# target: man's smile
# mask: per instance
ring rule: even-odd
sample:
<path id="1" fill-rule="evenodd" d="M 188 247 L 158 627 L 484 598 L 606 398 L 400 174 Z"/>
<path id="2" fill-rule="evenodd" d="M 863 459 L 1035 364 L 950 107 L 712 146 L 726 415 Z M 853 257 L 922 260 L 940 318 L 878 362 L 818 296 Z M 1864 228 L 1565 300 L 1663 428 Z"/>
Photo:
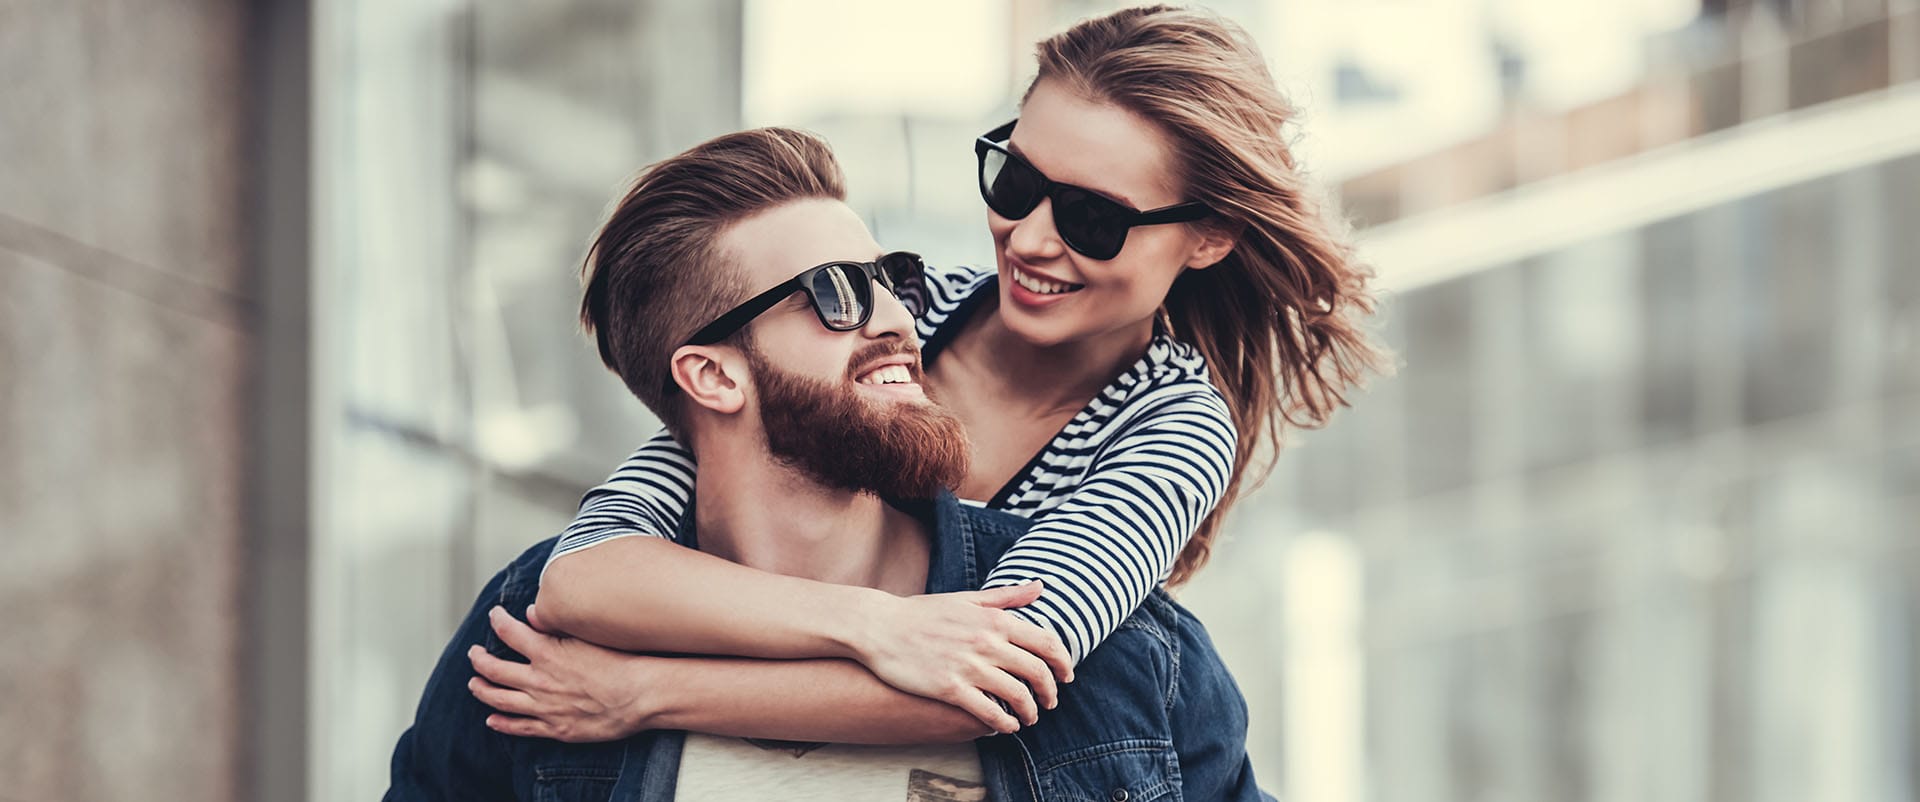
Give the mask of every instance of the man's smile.
<path id="1" fill-rule="evenodd" d="M 863 392 L 877 393 L 896 398 L 925 400 L 926 396 L 923 388 L 918 380 L 919 373 L 917 356 L 912 353 L 901 353 L 878 360 L 867 366 L 855 376 L 855 383 L 862 386 Z"/>

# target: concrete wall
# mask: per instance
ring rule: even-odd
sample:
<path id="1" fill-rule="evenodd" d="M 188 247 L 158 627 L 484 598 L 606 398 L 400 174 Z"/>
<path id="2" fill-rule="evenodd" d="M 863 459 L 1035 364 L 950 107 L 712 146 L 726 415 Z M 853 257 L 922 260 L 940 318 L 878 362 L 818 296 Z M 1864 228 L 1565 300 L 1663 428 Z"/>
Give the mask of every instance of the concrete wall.
<path id="1" fill-rule="evenodd" d="M 257 348 L 246 251 L 246 13 L 239 2 L 17 0 L 0 5 L 0 611 L 0 775 L 5 799 L 227 800 L 239 796 L 243 532 L 249 363 Z"/>

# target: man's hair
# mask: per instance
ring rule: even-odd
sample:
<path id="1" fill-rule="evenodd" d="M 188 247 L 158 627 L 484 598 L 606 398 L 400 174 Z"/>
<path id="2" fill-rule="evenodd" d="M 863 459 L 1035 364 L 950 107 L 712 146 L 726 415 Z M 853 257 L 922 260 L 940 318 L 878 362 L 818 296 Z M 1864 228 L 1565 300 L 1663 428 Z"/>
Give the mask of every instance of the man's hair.
<path id="1" fill-rule="evenodd" d="M 732 223 L 790 201 L 811 198 L 845 199 L 844 176 L 829 146 L 819 137 L 802 131 L 769 127 L 723 135 L 647 168 L 636 180 L 597 235 L 583 263 L 582 325 L 595 339 L 603 363 L 623 380 L 628 389 L 673 429 L 684 434 L 683 397 L 670 380 L 670 355 L 700 328 L 743 300 L 748 292 L 731 257 L 716 244 Z"/>

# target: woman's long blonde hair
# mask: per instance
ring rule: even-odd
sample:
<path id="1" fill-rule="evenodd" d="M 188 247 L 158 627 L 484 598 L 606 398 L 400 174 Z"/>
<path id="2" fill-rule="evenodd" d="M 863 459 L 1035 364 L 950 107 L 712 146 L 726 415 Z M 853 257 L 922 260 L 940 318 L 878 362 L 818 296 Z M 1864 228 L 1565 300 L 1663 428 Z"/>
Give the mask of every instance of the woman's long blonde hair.
<path id="1" fill-rule="evenodd" d="M 1206 11 L 1159 5 L 1127 9 L 1085 21 L 1039 44 L 1036 82 L 1052 81 L 1089 99 L 1115 104 L 1153 123 L 1170 140 L 1187 199 L 1204 202 L 1218 212 L 1214 220 L 1196 225 L 1221 225 L 1238 238 L 1231 254 L 1210 269 L 1185 271 L 1173 284 L 1163 305 L 1173 335 L 1203 353 L 1214 382 L 1225 397 L 1239 433 L 1234 472 L 1217 507 L 1202 522 L 1176 562 L 1168 584 L 1182 583 L 1207 561 L 1224 515 L 1252 480 L 1255 487 L 1266 478 L 1286 427 L 1321 427 L 1368 373 L 1385 371 L 1388 360 L 1361 325 L 1376 307 L 1368 286 L 1373 271 L 1356 260 L 1343 217 L 1323 207 L 1298 170 L 1282 131 L 1295 113 L 1279 91 L 1256 45 L 1239 26 Z"/>

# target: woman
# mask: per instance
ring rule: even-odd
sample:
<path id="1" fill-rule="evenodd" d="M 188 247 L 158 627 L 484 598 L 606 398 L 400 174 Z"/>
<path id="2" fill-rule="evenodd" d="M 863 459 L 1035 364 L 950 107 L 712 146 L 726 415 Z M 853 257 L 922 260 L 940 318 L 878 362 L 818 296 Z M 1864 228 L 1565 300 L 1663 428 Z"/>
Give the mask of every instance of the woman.
<path id="1" fill-rule="evenodd" d="M 1036 518 L 978 593 L 907 598 L 769 575 L 683 549 L 667 540 L 687 505 L 693 465 L 670 437 L 656 437 L 584 502 L 543 577 L 536 624 L 619 649 L 784 658 L 855 658 L 887 685 L 959 707 L 1003 733 L 1033 722 L 1077 661 L 1104 639 L 1158 583 L 1182 583 L 1205 562 L 1222 518 L 1250 477 L 1256 484 L 1271 464 L 1253 465 L 1256 450 L 1275 449 L 1284 426 L 1319 426 L 1382 358 L 1359 325 L 1372 310 L 1366 270 L 1315 204 L 1280 134 L 1291 114 L 1255 46 L 1238 27 L 1205 12 L 1156 5 L 1089 20 L 1039 44 L 1039 73 L 1023 99 L 1019 118 L 975 144 L 997 269 L 929 274 L 919 321 L 928 383 L 971 432 L 974 462 L 959 496 Z M 585 707 L 507 693 L 482 682 L 480 698 L 505 712 L 488 723 L 514 735 L 619 737 L 619 725 L 582 723 Z M 752 703 L 805 705 L 803 694 Z"/>

